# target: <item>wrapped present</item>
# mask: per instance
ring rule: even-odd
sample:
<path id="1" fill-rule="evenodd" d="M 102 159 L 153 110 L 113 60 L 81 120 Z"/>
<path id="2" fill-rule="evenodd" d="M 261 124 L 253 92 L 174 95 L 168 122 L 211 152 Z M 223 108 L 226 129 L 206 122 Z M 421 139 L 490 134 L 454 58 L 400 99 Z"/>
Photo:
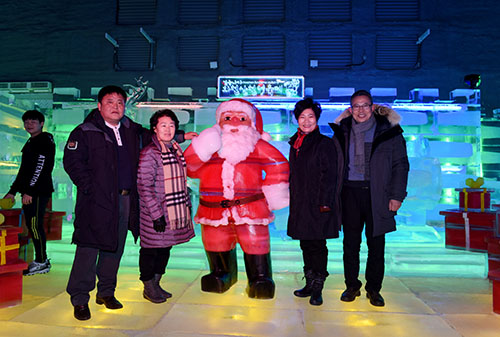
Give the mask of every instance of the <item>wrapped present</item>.
<path id="1" fill-rule="evenodd" d="M 471 250 L 472 251 L 487 252 L 488 247 L 486 239 L 493 238 L 494 228 L 496 220 L 496 213 L 491 211 L 479 212 L 464 212 L 460 210 L 446 210 L 439 213 L 445 216 L 445 240 L 446 248 Z"/>
<path id="2" fill-rule="evenodd" d="M 3 212 L 0 215 L 0 296 L 0 308 L 19 304 L 22 300 L 22 271 L 27 268 L 27 263 L 17 257 L 19 245 L 18 240 L 18 234 L 22 231 L 19 226 L 19 222 L 15 225 L 6 225 L 6 217 Z"/>
<path id="3" fill-rule="evenodd" d="M 62 236 L 62 226 L 63 218 L 66 214 L 66 212 L 50 211 L 46 211 L 44 218 L 44 226 L 47 240 L 61 240 Z"/>
<path id="4" fill-rule="evenodd" d="M 488 264 L 488 278 L 492 279 L 491 278 L 490 272 L 494 271 L 495 270 L 500 270 L 500 238 L 493 237 L 487 239 Z"/>
<path id="5" fill-rule="evenodd" d="M 19 258 L 23 260 L 28 263 L 32 262 L 34 259 L 34 246 L 32 241 L 29 236 L 19 236 Z"/>
<path id="6" fill-rule="evenodd" d="M 495 204 L 491 207 L 495 210 L 496 214 L 496 220 L 494 232 L 494 236 L 498 238 L 500 238 L 500 204 Z"/>
<path id="7" fill-rule="evenodd" d="M 490 279 L 492 280 L 493 284 L 493 311 L 498 314 L 500 314 L 500 269 L 495 270 L 491 271 L 491 275 Z"/>
<path id="8" fill-rule="evenodd" d="M 483 212 L 490 209 L 491 199 L 491 194 L 492 190 L 484 188 L 457 188 L 454 190 L 459 191 L 459 209 L 463 211 L 469 212 Z"/>
<path id="9" fill-rule="evenodd" d="M 47 241 L 57 240 L 61 240 L 62 236 L 62 226 L 63 218 L 67 212 L 50 211 L 46 211 L 44 216 L 43 225 L 45 232 Z M 29 236 L 29 233 L 26 224 L 25 218 L 23 215 L 22 220 L 23 235 Z"/>
<path id="10" fill-rule="evenodd" d="M 17 259 L 16 260 L 8 264 L 0 266 L 0 308 L 16 305 L 22 302 L 22 284 L 23 270 L 27 269 L 27 264 L 24 260 Z"/>
<path id="11" fill-rule="evenodd" d="M 1 225 L 8 226 L 20 226 L 21 220 L 21 215 L 22 209 L 0 209 L 0 214 L 2 214 L 5 218 L 5 222 Z"/>
<path id="12" fill-rule="evenodd" d="M 9 264 L 18 259 L 18 250 L 19 248 L 18 235 L 21 231 L 21 227 L 7 226 L 2 224 L 0 227 L 0 266 L 3 266 Z"/>

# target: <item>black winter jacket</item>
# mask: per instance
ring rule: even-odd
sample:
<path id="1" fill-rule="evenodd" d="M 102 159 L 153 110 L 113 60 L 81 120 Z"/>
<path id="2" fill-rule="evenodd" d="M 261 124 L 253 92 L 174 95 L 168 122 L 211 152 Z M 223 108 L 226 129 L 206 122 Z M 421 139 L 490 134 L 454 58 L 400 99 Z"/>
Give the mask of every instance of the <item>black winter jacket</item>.
<path id="1" fill-rule="evenodd" d="M 370 184 L 371 202 L 374 227 L 373 236 L 378 236 L 396 230 L 395 212 L 389 210 L 389 200 L 394 199 L 402 202 L 407 194 L 407 184 L 409 168 L 405 139 L 402 134 L 403 130 L 399 124 L 400 116 L 393 110 L 384 106 L 376 106 L 374 113 L 376 121 L 376 126 L 370 159 Z M 344 112 L 337 120 L 339 124 L 329 123 L 334 132 L 334 139 L 337 140 L 342 150 L 339 154 L 343 157 L 344 167 L 344 179 L 347 179 L 349 158 L 348 157 L 349 139 L 353 117 L 348 113 Z"/>
<path id="2" fill-rule="evenodd" d="M 297 137 L 297 132 L 290 140 L 290 153 L 289 157 L 290 171 L 289 181 L 290 185 L 290 204 L 287 234 L 294 239 L 307 240 L 316 240 L 332 238 L 337 238 L 339 234 L 341 214 L 340 199 L 340 191 L 343 165 L 342 156 L 337 154 L 339 150 L 333 140 L 323 135 L 317 129 L 305 136 L 298 155 L 293 145 Z M 320 213 L 320 206 L 328 206 L 332 211 Z"/>
<path id="3" fill-rule="evenodd" d="M 21 165 L 15 180 L 12 185 L 8 193 L 15 195 L 18 192 L 22 194 L 26 194 L 33 197 L 40 196 L 49 196 L 54 191 L 52 177 L 52 172 L 54 164 L 55 150 L 55 146 L 52 134 L 43 132 L 38 135 L 29 139 L 24 146 L 22 150 L 22 158 Z"/>
<path id="4" fill-rule="evenodd" d="M 118 187 L 117 154 L 116 145 L 105 130 L 105 123 L 99 111 L 95 108 L 84 121 L 70 133 L 64 153 L 64 168 L 77 188 L 77 197 L 75 209 L 74 231 L 72 242 L 80 246 L 96 248 L 104 250 L 113 251 L 117 249 L 118 235 L 119 203 Z M 129 228 L 137 241 L 139 233 L 139 219 L 138 196 L 136 184 L 139 154 L 143 144 L 147 143 L 150 137 L 139 124 L 124 116 L 121 121 L 120 133 L 121 133 L 128 152 L 132 170 L 132 186 L 130 194 L 130 207 Z"/>

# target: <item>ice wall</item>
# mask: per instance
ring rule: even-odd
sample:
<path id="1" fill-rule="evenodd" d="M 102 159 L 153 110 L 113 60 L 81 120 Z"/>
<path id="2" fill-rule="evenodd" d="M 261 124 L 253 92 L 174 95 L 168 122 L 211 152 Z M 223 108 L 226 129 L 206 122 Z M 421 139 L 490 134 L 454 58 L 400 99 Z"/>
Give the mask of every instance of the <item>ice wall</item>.
<path id="1" fill-rule="evenodd" d="M 455 104 L 443 103 L 389 103 L 402 117 L 401 124 L 405 132 L 410 163 L 408 195 L 397 217 L 399 231 L 390 237 L 394 240 L 442 240 L 441 219 L 437 212 L 444 208 L 454 208 L 457 203 L 454 187 L 464 187 L 466 178 L 481 176 L 481 117 L 479 104 Z M 20 151 L 28 136 L 22 127 L 21 114 L 27 109 L 38 107 L 45 113 L 47 120 L 44 129 L 54 134 L 57 152 L 54 173 L 55 192 L 53 198 L 53 209 L 67 212 L 69 220 L 73 211 L 75 189 L 62 167 L 63 150 L 70 131 L 83 120 L 90 110 L 96 107 L 96 101 L 83 101 L 53 102 L 51 96 L 35 94 L 4 94 L 0 96 L 0 193 L 6 193 L 18 170 L 21 157 Z M 218 102 L 175 103 L 169 102 L 150 102 L 131 107 L 126 113 L 147 127 L 151 113 L 161 108 L 170 108 L 178 114 L 183 129 L 187 131 L 200 131 L 214 124 L 214 114 Z M 262 113 L 266 131 L 273 136 L 272 144 L 288 157 L 289 148 L 288 140 L 298 127 L 291 113 L 295 102 L 255 102 Z M 329 124 L 349 105 L 344 103 L 321 102 L 324 111 L 319 122 L 321 132 L 328 135 L 332 134 Z M 288 213 L 286 209 L 276 212 L 277 219 L 273 228 L 275 236 L 285 239 L 286 222 Z M 197 197 L 197 181 L 189 181 L 195 204 Z M 496 181 L 487 181 L 488 187 L 495 187 Z"/>

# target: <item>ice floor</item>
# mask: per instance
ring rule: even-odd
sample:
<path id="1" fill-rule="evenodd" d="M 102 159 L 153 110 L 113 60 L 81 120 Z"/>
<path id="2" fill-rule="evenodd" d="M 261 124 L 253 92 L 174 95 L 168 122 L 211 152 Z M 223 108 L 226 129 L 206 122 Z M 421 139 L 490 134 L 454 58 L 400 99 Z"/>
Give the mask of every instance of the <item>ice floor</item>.
<path id="1" fill-rule="evenodd" d="M 301 274 L 289 272 L 279 272 L 274 274 L 277 290 L 275 298 L 271 300 L 248 299 L 245 293 L 246 275 L 240 271 L 238 283 L 225 294 L 204 293 L 200 289 L 200 279 L 205 270 L 169 269 L 162 282 L 162 286 L 173 293 L 173 297 L 163 304 L 152 304 L 142 298 L 142 286 L 138 278 L 137 268 L 125 266 L 120 269 L 118 287 L 116 295 L 125 306 L 119 310 L 109 310 L 94 303 L 95 292 L 91 294 L 91 320 L 81 322 L 74 319 L 69 297 L 64 291 L 69 272 L 69 265 L 55 262 L 49 274 L 24 277 L 24 294 L 23 303 L 14 307 L 0 309 L 0 336 L 222 336 L 424 336 L 438 336 L 491 337 L 500 335 L 500 316 L 492 313 L 491 285 L 486 279 L 466 278 L 386 277 L 383 292 L 387 305 L 381 309 L 370 305 L 364 294 L 351 304 L 339 301 L 343 286 L 341 274 L 332 274 L 327 280 L 324 292 L 324 304 L 318 308 L 309 305 L 308 300 L 294 297 L 291 292 L 302 284 Z"/>

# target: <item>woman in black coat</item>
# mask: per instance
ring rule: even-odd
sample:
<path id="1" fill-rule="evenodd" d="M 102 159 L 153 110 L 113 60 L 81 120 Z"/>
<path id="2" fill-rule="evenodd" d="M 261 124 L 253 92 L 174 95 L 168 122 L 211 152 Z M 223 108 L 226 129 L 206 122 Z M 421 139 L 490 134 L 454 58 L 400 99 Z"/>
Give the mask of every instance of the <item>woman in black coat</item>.
<path id="1" fill-rule="evenodd" d="M 321 113 L 321 108 L 319 104 L 308 98 L 297 103 L 294 110 L 294 114 L 298 122 L 299 127 L 297 133 L 291 137 L 289 161 L 290 165 L 290 209 L 287 234 L 293 239 L 298 239 L 303 253 L 304 269 L 306 284 L 304 288 L 294 291 L 294 295 L 300 297 L 310 297 L 310 305 L 321 305 L 323 301 L 321 294 L 325 280 L 328 275 L 327 269 L 328 251 L 326 244 L 326 239 L 339 237 L 340 215 L 340 179 L 343 166 L 338 160 L 336 142 L 320 133 L 317 123 Z"/>

